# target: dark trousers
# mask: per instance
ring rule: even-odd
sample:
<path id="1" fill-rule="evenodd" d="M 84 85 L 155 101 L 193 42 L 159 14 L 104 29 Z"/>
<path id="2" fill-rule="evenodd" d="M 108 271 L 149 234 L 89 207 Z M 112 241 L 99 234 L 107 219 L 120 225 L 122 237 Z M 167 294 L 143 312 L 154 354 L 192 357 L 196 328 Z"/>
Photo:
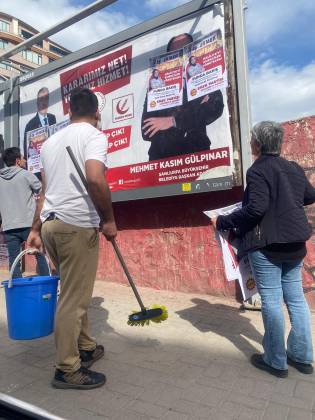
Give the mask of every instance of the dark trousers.
<path id="1" fill-rule="evenodd" d="M 3 232 L 5 241 L 7 245 L 8 249 L 9 259 L 9 268 L 11 269 L 14 261 L 22 249 L 22 245 L 27 239 L 30 232 L 30 227 L 26 228 L 22 228 L 9 230 Z M 40 254 L 36 254 L 37 266 L 37 270 L 38 274 L 44 276 L 49 275 L 49 271 L 46 260 L 44 256 Z M 21 261 L 17 264 L 13 273 L 13 278 L 22 277 L 21 268 Z"/>

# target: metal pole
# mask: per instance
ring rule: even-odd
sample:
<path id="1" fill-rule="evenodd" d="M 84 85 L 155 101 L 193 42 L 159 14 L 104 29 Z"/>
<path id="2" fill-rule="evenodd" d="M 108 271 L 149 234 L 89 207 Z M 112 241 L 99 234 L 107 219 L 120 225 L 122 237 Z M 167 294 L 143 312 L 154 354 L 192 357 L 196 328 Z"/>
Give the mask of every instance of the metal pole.
<path id="1" fill-rule="evenodd" d="M 246 183 L 246 172 L 252 163 L 252 157 L 250 147 L 251 112 L 250 103 L 250 96 L 248 78 L 248 68 L 247 47 L 245 29 L 245 25 L 243 0 L 232 0 L 235 43 L 235 49 L 237 69 L 238 97 L 239 104 L 240 126 L 241 153 L 242 159 L 242 167 L 244 187 Z"/>
<path id="2" fill-rule="evenodd" d="M 27 40 L 8 50 L 0 54 L 0 62 L 4 59 L 8 58 L 27 48 L 40 41 L 47 38 L 56 33 L 66 28 L 90 15 L 99 10 L 117 1 L 118 0 L 97 0 L 97 1 L 84 8 L 80 12 L 73 15 L 50 28 L 33 36 Z"/>

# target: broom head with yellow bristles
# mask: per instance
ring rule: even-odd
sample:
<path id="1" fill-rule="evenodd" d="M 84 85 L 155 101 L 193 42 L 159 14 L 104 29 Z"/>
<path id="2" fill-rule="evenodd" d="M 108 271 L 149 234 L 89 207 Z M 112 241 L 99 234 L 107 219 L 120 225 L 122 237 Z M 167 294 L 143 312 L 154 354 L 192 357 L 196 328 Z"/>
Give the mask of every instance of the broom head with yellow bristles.
<path id="1" fill-rule="evenodd" d="M 137 312 L 132 313 L 129 317 L 127 323 L 131 326 L 142 326 L 149 325 L 150 321 L 157 323 L 160 323 L 164 321 L 168 318 L 168 312 L 166 306 L 152 305 L 152 309 L 145 309 L 145 311 Z"/>

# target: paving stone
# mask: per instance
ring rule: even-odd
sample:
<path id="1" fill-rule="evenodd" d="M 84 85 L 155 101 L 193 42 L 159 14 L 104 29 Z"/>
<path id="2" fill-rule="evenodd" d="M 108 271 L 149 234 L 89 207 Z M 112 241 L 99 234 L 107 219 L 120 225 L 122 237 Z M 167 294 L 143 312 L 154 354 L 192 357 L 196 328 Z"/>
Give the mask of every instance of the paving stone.
<path id="1" fill-rule="evenodd" d="M 180 412 L 190 416 L 196 416 L 196 418 L 207 419 L 211 418 L 212 408 L 202 404 L 185 400 L 181 399 L 179 400 L 178 400 L 173 403 L 172 410 Z"/>
<path id="2" fill-rule="evenodd" d="M 201 385 L 218 388 L 226 390 L 231 390 L 238 381 L 240 376 L 241 369 L 238 367 L 230 365 L 223 366 L 219 366 L 220 370 L 220 374 L 215 377 L 210 376 L 207 371 L 206 374 L 201 376 L 197 379 L 197 383 Z"/>
<path id="3" fill-rule="evenodd" d="M 311 411 L 312 405 L 312 401 L 300 398 L 292 397 L 280 394 L 272 394 L 271 399 L 271 401 L 288 406 L 288 407 L 305 409 L 306 408 L 310 409 Z"/>
<path id="4" fill-rule="evenodd" d="M 239 378 L 239 380 L 234 383 L 233 387 L 233 391 L 235 391 L 241 394 L 248 395 L 254 388 L 254 386 L 255 380 L 251 378 Z"/>
<path id="5" fill-rule="evenodd" d="M 123 409 L 123 411 L 119 411 L 115 417 L 109 420 L 150 420 L 154 419 L 150 416 L 145 414 L 141 414 L 137 412 L 132 412 L 129 410 L 124 411 Z M 99 416 L 99 420 L 101 420 Z"/>
<path id="6" fill-rule="evenodd" d="M 195 385 L 193 388 L 182 390 L 181 398 L 185 400 L 205 404 L 203 405 L 217 406 L 222 400 L 226 393 L 226 391 L 219 389 L 207 387 L 199 385 Z"/>
<path id="7" fill-rule="evenodd" d="M 123 381 L 123 379 L 119 380 L 116 376 L 111 376 L 107 379 L 106 388 L 112 391 L 120 393 L 128 396 L 132 398 L 137 398 L 141 395 L 142 395 L 146 392 L 146 388 L 138 386 L 134 384 L 132 385 Z"/>
<path id="8" fill-rule="evenodd" d="M 259 410 L 251 408 L 246 407 L 242 407 L 239 417 L 242 420 L 258 420 L 262 419 L 264 412 L 264 410 Z"/>
<path id="9" fill-rule="evenodd" d="M 295 379 L 286 378 L 286 380 L 279 379 L 277 383 L 275 384 L 274 388 L 274 392 L 277 393 L 290 396 L 293 396 L 294 392 L 297 382 Z"/>
<path id="10" fill-rule="evenodd" d="M 163 420 L 187 420 L 190 418 L 186 414 L 174 411 L 169 411 L 163 416 Z"/>
<path id="11" fill-rule="evenodd" d="M 298 409 L 291 408 L 289 412 L 288 420 L 312 420 L 312 413 L 309 411 Z"/>
<path id="12" fill-rule="evenodd" d="M 295 391 L 294 392 L 294 396 L 302 399 L 303 400 L 307 400 L 314 401 L 315 399 L 315 384 L 300 380 L 296 385 Z"/>
<path id="13" fill-rule="evenodd" d="M 249 393 L 250 396 L 262 399 L 265 399 L 269 400 L 274 391 L 274 384 L 269 382 L 263 381 L 256 381 L 258 380 L 254 381 L 254 382 L 252 390 Z"/>
<path id="14" fill-rule="evenodd" d="M 179 388 L 159 382 L 153 382 L 150 387 L 145 389 L 138 397 L 139 400 L 152 403 L 167 408 L 171 407 L 173 402 L 181 397 L 185 391 Z"/>
<path id="15" fill-rule="evenodd" d="M 267 408 L 263 416 L 263 420 L 286 420 L 289 412 L 289 408 L 287 406 L 271 402 L 272 403 L 269 403 Z"/>
<path id="16" fill-rule="evenodd" d="M 235 420 L 239 418 L 239 414 L 241 410 L 241 405 L 236 403 L 234 403 L 227 401 L 229 402 L 225 402 L 219 407 L 214 407 L 212 411 L 212 415 L 211 419 L 216 420 Z"/>
<path id="17" fill-rule="evenodd" d="M 168 410 L 164 407 L 159 406 L 155 404 L 150 403 L 138 400 L 137 400 L 132 402 L 132 403 L 128 405 L 128 409 L 135 412 L 156 418 L 160 418 L 165 415 L 165 414 Z"/>
<path id="18" fill-rule="evenodd" d="M 266 405 L 266 401 L 265 400 L 247 396 L 244 395 L 236 392 L 233 392 L 229 395 L 227 400 L 232 402 L 237 403 L 245 407 L 257 409 L 261 410 L 265 409 Z"/>

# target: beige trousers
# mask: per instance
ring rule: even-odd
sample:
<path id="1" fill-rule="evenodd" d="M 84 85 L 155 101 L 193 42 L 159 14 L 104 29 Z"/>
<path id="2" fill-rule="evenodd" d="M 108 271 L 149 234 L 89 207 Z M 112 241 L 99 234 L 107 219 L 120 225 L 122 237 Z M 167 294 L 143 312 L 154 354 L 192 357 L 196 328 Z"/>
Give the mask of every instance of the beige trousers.
<path id="1" fill-rule="evenodd" d="M 56 368 L 66 372 L 74 372 L 81 366 L 79 350 L 95 350 L 96 343 L 89 333 L 87 311 L 91 301 L 97 268 L 99 243 L 98 228 L 83 228 L 68 224 L 58 220 L 52 220 L 44 223 L 42 227 L 42 238 L 48 253 L 60 276 L 60 293 L 58 301 L 55 322 Z"/>

